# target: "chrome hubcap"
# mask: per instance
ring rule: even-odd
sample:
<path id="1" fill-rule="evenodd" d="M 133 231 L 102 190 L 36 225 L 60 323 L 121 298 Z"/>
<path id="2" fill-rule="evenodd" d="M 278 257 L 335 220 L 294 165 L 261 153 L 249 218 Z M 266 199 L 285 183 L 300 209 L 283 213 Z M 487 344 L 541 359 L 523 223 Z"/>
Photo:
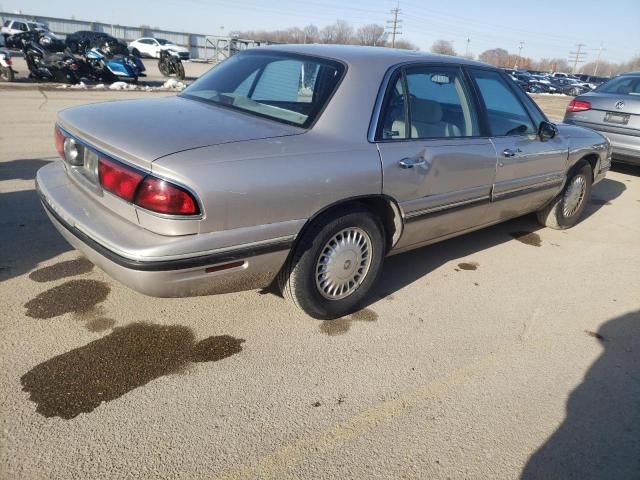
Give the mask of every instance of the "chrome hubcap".
<path id="1" fill-rule="evenodd" d="M 352 227 L 343 230 L 336 234 L 326 243 L 321 252 L 316 267 L 316 286 L 323 297 L 330 300 L 338 300 L 348 297 L 359 287 L 366 277 L 371 264 L 372 255 L 372 247 L 370 238 L 366 232 L 360 228 Z"/>
<path id="2" fill-rule="evenodd" d="M 581 204 L 585 194 L 586 188 L 586 181 L 583 175 L 578 175 L 571 180 L 564 195 L 563 210 L 563 215 L 566 217 L 570 217 L 577 211 Z"/>

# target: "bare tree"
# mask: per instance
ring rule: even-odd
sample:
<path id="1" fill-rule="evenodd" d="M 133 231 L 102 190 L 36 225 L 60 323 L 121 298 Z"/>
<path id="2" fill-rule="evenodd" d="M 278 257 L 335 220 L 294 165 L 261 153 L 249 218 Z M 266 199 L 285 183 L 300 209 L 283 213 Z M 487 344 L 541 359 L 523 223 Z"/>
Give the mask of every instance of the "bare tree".
<path id="1" fill-rule="evenodd" d="M 456 55 L 452 42 L 445 40 L 438 40 L 434 42 L 431 48 L 431 52 L 439 54 L 448 55 Z"/>
<path id="2" fill-rule="evenodd" d="M 399 49 L 414 50 L 419 50 L 418 46 L 408 41 L 404 40 L 400 40 L 396 39 L 395 44 L 395 48 Z"/>
<path id="3" fill-rule="evenodd" d="M 385 44 L 385 27 L 377 24 L 369 24 L 359 28 L 356 33 L 356 37 L 358 41 L 362 45 L 377 46 Z"/>
<path id="4" fill-rule="evenodd" d="M 286 30 L 287 43 L 291 43 L 298 44 L 305 43 L 305 32 L 298 27 L 292 27 Z"/>
<path id="5" fill-rule="evenodd" d="M 304 36 L 304 43 L 314 43 L 318 40 L 319 36 L 319 32 L 318 27 L 312 24 L 309 24 L 303 28 Z"/>
<path id="6" fill-rule="evenodd" d="M 513 65 L 509 65 L 509 53 L 506 49 L 499 48 L 483 51 L 478 57 L 480 61 L 501 67 L 510 67 Z"/>
<path id="7" fill-rule="evenodd" d="M 353 37 L 353 27 L 347 22 L 343 20 L 337 20 L 334 25 L 335 37 L 335 43 L 340 44 L 348 44 L 352 43 Z"/>
<path id="8" fill-rule="evenodd" d="M 319 31 L 319 42 L 326 44 L 336 43 L 336 38 L 337 36 L 334 25 L 328 25 L 324 27 Z"/>

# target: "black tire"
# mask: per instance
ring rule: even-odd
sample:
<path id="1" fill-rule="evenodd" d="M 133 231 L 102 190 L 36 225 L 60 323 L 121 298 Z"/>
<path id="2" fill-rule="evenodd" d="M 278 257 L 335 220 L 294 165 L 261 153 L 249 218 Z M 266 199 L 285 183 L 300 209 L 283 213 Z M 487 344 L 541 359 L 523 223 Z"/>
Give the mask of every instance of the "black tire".
<path id="1" fill-rule="evenodd" d="M 69 41 L 67 45 L 69 50 L 74 54 L 80 53 L 79 52 L 78 43 L 74 41 Z"/>
<path id="2" fill-rule="evenodd" d="M 6 68 L 0 68 L 0 81 L 11 82 L 15 81 L 14 80 L 14 71 L 10 68 L 4 69 Z"/>
<path id="3" fill-rule="evenodd" d="M 278 284 L 284 296 L 310 316 L 317 319 L 334 319 L 350 314 L 357 310 L 377 280 L 385 254 L 384 230 L 379 219 L 363 207 L 353 206 L 337 214 L 320 216 L 303 233 L 278 276 Z M 329 241 L 346 229 L 355 229 L 367 234 L 370 244 L 370 263 L 354 290 L 344 298 L 336 299 L 326 298 L 321 292 L 316 280 L 317 265 Z M 348 260 L 343 264 L 346 270 L 352 263 Z"/>
<path id="4" fill-rule="evenodd" d="M 576 96 L 580 95 L 579 94 L 578 90 L 576 88 L 572 88 L 570 92 L 570 95 L 575 97 Z"/>
<path id="5" fill-rule="evenodd" d="M 168 77 L 169 75 L 168 69 L 167 68 L 166 63 L 161 60 L 159 61 L 158 62 L 158 68 L 160 72 L 164 77 Z"/>
<path id="6" fill-rule="evenodd" d="M 585 162 L 581 162 L 574 167 L 569 175 L 565 186 L 561 192 L 548 204 L 543 208 L 536 212 L 537 218 L 540 224 L 547 227 L 560 230 L 570 228 L 576 224 L 584 211 L 590 199 L 592 183 L 592 170 L 590 165 Z M 571 197 L 570 189 L 574 188 L 574 182 L 579 182 L 581 178 L 584 183 L 584 190 L 576 207 L 568 212 L 565 208 L 567 199 Z"/>
<path id="7" fill-rule="evenodd" d="M 176 73 L 176 77 L 180 80 L 184 80 L 185 76 L 185 71 L 182 63 L 180 61 L 178 64 L 177 62 Z"/>
<path id="8" fill-rule="evenodd" d="M 135 47 L 132 51 L 132 55 L 134 55 L 136 57 L 141 58 L 141 56 L 139 50 L 136 48 Z"/>

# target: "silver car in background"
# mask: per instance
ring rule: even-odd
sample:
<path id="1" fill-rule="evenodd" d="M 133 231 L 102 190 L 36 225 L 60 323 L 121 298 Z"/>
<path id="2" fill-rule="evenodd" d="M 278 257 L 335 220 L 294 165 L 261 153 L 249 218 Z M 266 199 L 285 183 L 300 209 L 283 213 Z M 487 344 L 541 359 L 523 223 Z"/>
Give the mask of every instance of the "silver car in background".
<path id="1" fill-rule="evenodd" d="M 587 127 L 601 132 L 610 140 L 613 150 L 613 160 L 631 164 L 640 165 L 640 72 L 633 72 L 620 75 L 606 82 L 593 91 L 579 96 L 570 102 L 565 113 L 564 122 L 571 124 Z"/>
<path id="2" fill-rule="evenodd" d="M 64 237 L 104 271 L 134 289 L 152 296 L 191 296 L 262 287 L 277 281 L 285 296 L 314 318 L 335 318 L 353 312 L 363 303 L 379 275 L 385 256 L 410 250 L 535 211 L 542 225 L 564 229 L 576 224 L 589 200 L 592 185 L 603 179 L 610 165 L 609 141 L 592 130 L 550 123 L 534 102 L 497 68 L 460 58 L 370 47 L 308 45 L 259 48 L 239 53 L 209 71 L 178 96 L 80 106 L 60 112 L 55 131 L 56 148 L 63 160 L 43 167 L 37 174 L 37 187 L 49 217 Z"/>

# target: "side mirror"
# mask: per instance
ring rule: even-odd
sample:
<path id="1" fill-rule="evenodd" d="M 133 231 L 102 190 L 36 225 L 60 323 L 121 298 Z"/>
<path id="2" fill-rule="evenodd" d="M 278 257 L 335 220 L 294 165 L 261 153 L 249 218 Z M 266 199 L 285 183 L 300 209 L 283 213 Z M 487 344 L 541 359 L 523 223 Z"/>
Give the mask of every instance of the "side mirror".
<path id="1" fill-rule="evenodd" d="M 553 138 L 557 135 L 558 131 L 554 124 L 544 121 L 540 124 L 538 132 L 540 140 L 543 141 L 549 140 Z"/>

